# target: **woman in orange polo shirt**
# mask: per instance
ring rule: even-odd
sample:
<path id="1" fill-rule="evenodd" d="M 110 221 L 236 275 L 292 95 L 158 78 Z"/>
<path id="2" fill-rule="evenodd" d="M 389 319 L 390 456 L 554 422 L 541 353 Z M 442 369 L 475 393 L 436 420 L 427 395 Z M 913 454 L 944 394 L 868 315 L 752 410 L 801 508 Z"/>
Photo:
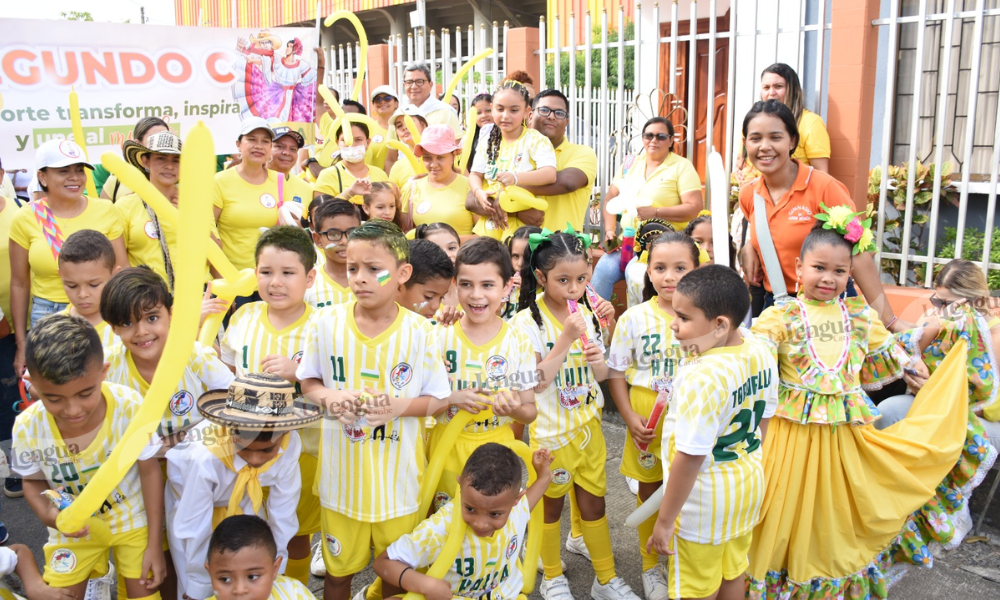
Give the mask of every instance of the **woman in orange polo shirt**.
<path id="1" fill-rule="evenodd" d="M 748 158 L 762 175 L 759 179 L 743 187 L 740 192 L 740 206 L 748 221 L 748 242 L 742 250 L 742 261 L 745 279 L 750 286 L 763 284 L 767 291 L 764 307 L 772 305 L 776 298 L 797 293 L 795 265 L 805 238 L 817 223 L 814 215 L 820 211 L 822 205 L 828 208 L 843 205 L 855 210 L 855 205 L 845 185 L 830 176 L 792 158 L 800 138 L 791 110 L 777 99 L 756 102 L 743 120 L 743 134 Z M 897 321 L 887 301 L 871 254 L 864 253 L 854 257 L 852 275 L 871 306 L 878 311 L 883 322 L 893 331 L 906 324 Z M 758 231 L 766 233 L 765 248 L 773 247 L 774 254 L 762 252 Z M 758 228 L 755 207 L 764 206 L 766 215 Z"/>

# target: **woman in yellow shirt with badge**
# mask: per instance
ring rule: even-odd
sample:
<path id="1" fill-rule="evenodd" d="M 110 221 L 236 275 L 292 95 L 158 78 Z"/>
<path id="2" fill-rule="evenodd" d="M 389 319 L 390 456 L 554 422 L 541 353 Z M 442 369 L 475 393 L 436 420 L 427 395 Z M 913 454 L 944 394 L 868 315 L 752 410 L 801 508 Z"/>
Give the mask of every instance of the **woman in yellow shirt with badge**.
<path id="1" fill-rule="evenodd" d="M 116 265 L 123 268 L 128 266 L 121 220 L 112 203 L 100 198 L 89 198 L 84 195 L 87 177 L 85 169 L 93 169 L 80 146 L 71 140 L 50 140 L 40 146 L 36 154 L 36 167 L 38 180 L 46 196 L 19 209 L 10 225 L 10 296 L 11 316 L 17 347 L 14 364 L 18 377 L 24 369 L 24 344 L 29 326 L 43 317 L 64 310 L 69 304 L 58 272 L 57 259 L 63 243 L 70 234 L 83 229 L 96 230 L 109 238 L 115 250 Z"/>
<path id="2" fill-rule="evenodd" d="M 472 235 L 473 215 L 464 207 L 470 190 L 468 178 L 454 171 L 455 152 L 462 148 L 455 144 L 455 132 L 447 125 L 432 125 L 423 132 L 421 143 L 416 145 L 415 154 L 422 159 L 429 175 L 412 179 L 402 189 L 402 212 L 406 221 L 406 230 L 417 225 L 439 222 L 449 223 L 461 237 Z"/>
<path id="3" fill-rule="evenodd" d="M 355 204 L 363 204 L 363 196 L 371 192 L 371 183 L 389 181 L 389 178 L 383 170 L 365 163 L 366 152 L 370 142 L 368 125 L 358 122 L 351 122 L 351 140 L 345 140 L 343 128 L 337 131 L 341 162 L 323 170 L 314 185 L 314 196 L 325 194 L 348 200 Z"/>

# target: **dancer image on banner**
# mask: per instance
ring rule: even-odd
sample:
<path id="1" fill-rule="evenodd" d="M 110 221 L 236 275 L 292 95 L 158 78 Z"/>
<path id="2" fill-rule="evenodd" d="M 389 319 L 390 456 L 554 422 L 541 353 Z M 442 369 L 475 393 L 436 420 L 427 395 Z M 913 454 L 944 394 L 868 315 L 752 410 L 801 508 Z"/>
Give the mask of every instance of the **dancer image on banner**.
<path id="1" fill-rule="evenodd" d="M 299 38 L 294 38 L 285 43 L 283 53 L 281 39 L 267 30 L 263 30 L 257 35 L 238 39 L 236 48 L 238 53 L 234 67 L 235 80 L 232 87 L 234 99 L 240 106 L 242 118 L 258 116 L 283 122 L 311 122 L 315 96 L 316 69 L 308 62 L 302 59 L 303 45 Z"/>

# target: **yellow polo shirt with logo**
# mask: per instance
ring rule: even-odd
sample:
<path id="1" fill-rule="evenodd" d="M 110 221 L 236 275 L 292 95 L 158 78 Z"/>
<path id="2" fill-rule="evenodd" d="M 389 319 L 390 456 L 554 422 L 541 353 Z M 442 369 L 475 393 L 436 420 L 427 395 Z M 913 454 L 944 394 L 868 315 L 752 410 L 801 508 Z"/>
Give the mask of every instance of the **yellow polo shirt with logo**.
<path id="1" fill-rule="evenodd" d="M 409 212 L 410 200 L 414 201 L 412 214 L 414 225 L 442 222 L 451 225 L 460 236 L 472 235 L 473 225 L 473 215 L 464 207 L 470 188 L 468 178 L 458 174 L 453 182 L 442 188 L 432 185 L 428 177 L 411 181 L 402 188 L 402 197 L 401 212 Z"/>
<path id="2" fill-rule="evenodd" d="M 671 151 L 663 162 L 649 177 L 645 177 L 647 155 L 643 153 L 638 156 L 628 156 L 612 183 L 623 193 L 628 193 L 638 197 L 648 197 L 653 199 L 652 207 L 673 207 L 681 204 L 681 196 L 690 191 L 701 191 L 701 180 L 691 161 Z M 670 222 L 678 232 L 687 226 L 687 221 Z"/>
<path id="3" fill-rule="evenodd" d="M 543 227 L 555 231 L 564 230 L 567 223 L 571 224 L 575 231 L 581 231 L 584 225 L 585 215 L 591 196 L 598 169 L 597 155 L 592 148 L 570 142 L 565 138 L 555 150 L 558 171 L 574 168 L 581 170 L 587 177 L 587 184 L 574 192 L 545 198 L 549 205 L 545 212 Z"/>
<path id="4" fill-rule="evenodd" d="M 319 193 L 337 196 L 352 185 L 358 179 L 349 172 L 343 162 L 322 170 L 313 189 Z M 373 183 L 390 181 L 388 175 L 379 168 L 368 165 L 368 171 L 367 178 Z M 362 204 L 364 199 L 360 196 L 354 196 L 349 199 L 356 204 Z"/>
<path id="5" fill-rule="evenodd" d="M 278 222 L 278 194 L 277 179 L 281 175 L 275 171 L 267 170 L 268 179 L 263 184 L 252 184 L 243 179 L 235 167 L 216 173 L 213 201 L 215 207 L 221 210 L 217 223 L 224 253 L 234 266 L 240 270 L 255 267 L 255 250 L 261 227 L 274 227 Z"/>

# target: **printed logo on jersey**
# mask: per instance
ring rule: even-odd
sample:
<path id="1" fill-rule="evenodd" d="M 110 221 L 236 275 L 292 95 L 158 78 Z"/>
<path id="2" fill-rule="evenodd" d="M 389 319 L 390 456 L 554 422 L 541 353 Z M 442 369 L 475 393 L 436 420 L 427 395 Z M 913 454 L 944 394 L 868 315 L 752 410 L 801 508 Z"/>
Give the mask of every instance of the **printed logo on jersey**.
<path id="1" fill-rule="evenodd" d="M 507 547 L 505 555 L 508 560 L 516 553 L 518 546 L 518 539 L 516 535 L 512 537 L 512 538 Z"/>
<path id="2" fill-rule="evenodd" d="M 297 351 L 291 358 L 292 361 L 296 364 L 300 364 L 304 353 L 303 351 Z"/>
<path id="3" fill-rule="evenodd" d="M 558 393 L 560 406 L 565 409 L 572 410 L 579 408 L 581 404 L 580 396 L 586 397 L 589 392 L 589 386 L 571 386 L 573 387 L 559 388 Z"/>
<path id="4" fill-rule="evenodd" d="M 192 394 L 185 389 L 174 394 L 170 400 L 169 404 L 169 408 L 172 413 L 177 416 L 187 415 L 194 405 L 195 400 Z"/>
<path id="5" fill-rule="evenodd" d="M 152 239 L 159 239 L 159 233 L 155 224 L 151 221 L 147 221 L 144 226 L 144 231 L 147 236 Z"/>
<path id="6" fill-rule="evenodd" d="M 66 548 L 59 548 L 54 551 L 51 560 L 51 567 L 53 571 L 59 574 L 66 574 L 72 572 L 75 568 L 77 564 L 77 559 L 74 553 L 70 550 Z"/>
<path id="7" fill-rule="evenodd" d="M 488 358 L 486 365 L 486 373 L 488 378 L 493 379 L 500 379 L 506 375 L 508 368 L 508 363 L 504 356 L 495 355 Z"/>
<path id="8" fill-rule="evenodd" d="M 407 363 L 398 363 L 392 370 L 390 374 L 390 382 L 395 388 L 400 390 L 411 381 L 413 374 L 412 367 Z"/>
<path id="9" fill-rule="evenodd" d="M 360 442 L 364 440 L 366 436 L 364 429 L 356 424 L 350 425 L 343 425 L 343 430 L 345 434 L 351 442 Z"/>
<path id="10" fill-rule="evenodd" d="M 571 478 L 571 474 L 565 469 L 560 468 L 553 471 L 553 482 L 557 485 L 564 485 L 570 482 Z"/>
<path id="11" fill-rule="evenodd" d="M 435 495 L 433 500 L 435 511 L 439 510 L 446 505 L 451 501 L 450 495 L 442 491 L 438 491 Z"/>
<path id="12" fill-rule="evenodd" d="M 642 468 L 648 470 L 653 469 L 656 465 L 656 457 L 654 454 L 647 452 L 640 452 L 637 458 L 637 461 Z"/>
<path id="13" fill-rule="evenodd" d="M 340 555 L 342 551 L 342 546 L 339 540 L 335 537 L 329 534 L 325 534 L 325 541 L 328 550 L 332 556 L 336 557 Z"/>
<path id="14" fill-rule="evenodd" d="M 277 205 L 277 201 L 274 196 L 268 193 L 264 193 L 259 198 L 261 205 L 268 209 L 275 208 Z"/>
<path id="15" fill-rule="evenodd" d="M 794 207 L 788 212 L 788 221 L 799 221 L 801 222 L 813 220 L 813 214 L 809 207 L 800 205 Z"/>

